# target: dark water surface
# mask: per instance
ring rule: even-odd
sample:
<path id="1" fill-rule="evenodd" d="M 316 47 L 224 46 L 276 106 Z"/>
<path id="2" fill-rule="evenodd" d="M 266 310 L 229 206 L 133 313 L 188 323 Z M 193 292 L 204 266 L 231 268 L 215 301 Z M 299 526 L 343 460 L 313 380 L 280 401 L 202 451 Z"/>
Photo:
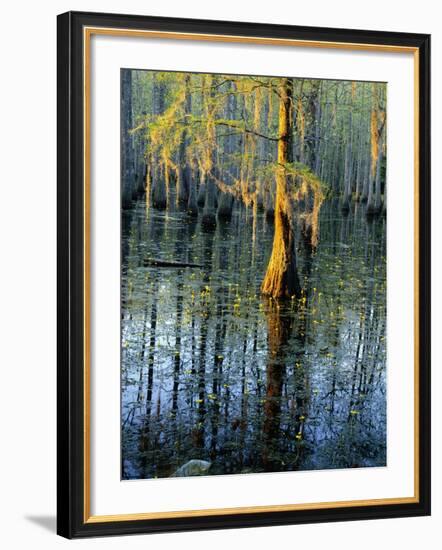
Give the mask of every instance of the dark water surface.
<path id="1" fill-rule="evenodd" d="M 219 224 L 214 232 L 203 232 L 199 220 L 192 220 L 183 212 L 157 212 L 140 199 L 123 217 L 122 253 L 122 479 L 133 479 L 170 476 L 177 468 L 194 458 L 212 462 L 208 474 L 222 474 L 380 466 L 386 465 L 386 381 L 385 362 L 386 304 L 386 267 L 385 218 L 367 222 L 361 204 L 345 218 L 338 207 L 326 202 L 321 209 L 319 246 L 314 254 L 301 244 L 298 253 L 304 296 L 284 306 L 261 296 L 260 287 L 272 246 L 273 226 L 261 212 L 253 223 L 252 210 L 236 209 L 230 223 Z M 199 264 L 203 267 L 145 267 L 145 258 Z"/>

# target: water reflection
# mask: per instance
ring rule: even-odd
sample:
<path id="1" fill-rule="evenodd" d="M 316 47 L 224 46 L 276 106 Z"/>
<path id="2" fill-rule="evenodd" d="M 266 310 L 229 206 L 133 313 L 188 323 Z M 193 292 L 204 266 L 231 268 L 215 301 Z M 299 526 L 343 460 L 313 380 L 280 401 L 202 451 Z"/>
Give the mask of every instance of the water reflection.
<path id="1" fill-rule="evenodd" d="M 122 478 L 131 479 L 169 476 L 190 459 L 209 460 L 212 464 L 207 474 L 217 474 L 379 466 L 386 464 L 386 383 L 385 368 L 386 270 L 385 219 L 367 222 L 360 206 L 344 218 L 338 206 L 328 202 L 321 207 L 320 241 L 315 251 L 301 240 L 299 244 L 300 279 L 304 290 L 300 299 L 284 304 L 261 296 L 260 287 L 272 246 L 273 226 L 264 215 L 243 208 L 234 210 L 231 221 L 219 224 L 215 231 L 204 231 L 199 222 L 180 212 L 160 212 L 147 207 L 142 199 L 124 216 L 122 250 Z M 197 265 L 197 267 L 149 266 L 150 259 Z"/>

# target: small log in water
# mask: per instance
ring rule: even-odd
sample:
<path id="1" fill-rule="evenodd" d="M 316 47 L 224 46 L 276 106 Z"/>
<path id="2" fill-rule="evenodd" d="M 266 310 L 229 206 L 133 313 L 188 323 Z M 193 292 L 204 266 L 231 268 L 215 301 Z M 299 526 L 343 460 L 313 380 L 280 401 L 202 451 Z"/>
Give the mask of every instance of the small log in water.
<path id="1" fill-rule="evenodd" d="M 203 268 L 203 265 L 194 263 L 183 262 L 169 261 L 157 259 L 144 259 L 143 263 L 145 267 L 155 266 L 156 267 L 166 267 L 183 268 L 187 267 L 192 268 Z"/>

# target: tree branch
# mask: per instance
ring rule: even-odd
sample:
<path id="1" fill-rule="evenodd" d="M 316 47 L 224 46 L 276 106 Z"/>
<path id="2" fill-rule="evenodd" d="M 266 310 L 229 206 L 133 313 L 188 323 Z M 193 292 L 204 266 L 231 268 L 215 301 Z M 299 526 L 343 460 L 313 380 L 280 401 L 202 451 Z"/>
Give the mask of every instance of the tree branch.
<path id="1" fill-rule="evenodd" d="M 268 140 L 277 142 L 279 139 L 278 137 L 274 137 L 268 136 L 247 128 L 245 126 L 243 127 L 237 124 L 227 122 L 223 120 L 224 121 L 215 120 L 215 124 L 218 125 L 225 126 L 238 129 L 240 131 L 247 133 L 252 134 L 257 136 Z"/>

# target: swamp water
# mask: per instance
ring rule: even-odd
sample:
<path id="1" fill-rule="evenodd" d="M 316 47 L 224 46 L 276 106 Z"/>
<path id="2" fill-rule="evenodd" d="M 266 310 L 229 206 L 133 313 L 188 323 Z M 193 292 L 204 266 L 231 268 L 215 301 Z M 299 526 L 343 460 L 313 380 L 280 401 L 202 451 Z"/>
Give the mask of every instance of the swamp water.
<path id="1" fill-rule="evenodd" d="M 319 245 L 314 253 L 301 243 L 298 250 L 299 274 L 304 293 L 301 298 L 282 305 L 260 295 L 260 287 L 271 251 L 274 225 L 260 212 L 254 221 L 251 209 L 235 208 L 230 223 L 219 223 L 214 231 L 204 231 L 199 220 L 178 211 L 156 211 L 140 200 L 122 214 L 121 395 L 122 479 L 167 477 L 193 458 L 212 463 L 205 475 L 384 466 L 386 460 L 386 221 L 383 217 L 367 222 L 362 205 L 356 205 L 346 218 L 337 205 L 327 201 L 321 208 Z M 191 267 L 149 265 L 154 260 L 195 264 Z"/>

